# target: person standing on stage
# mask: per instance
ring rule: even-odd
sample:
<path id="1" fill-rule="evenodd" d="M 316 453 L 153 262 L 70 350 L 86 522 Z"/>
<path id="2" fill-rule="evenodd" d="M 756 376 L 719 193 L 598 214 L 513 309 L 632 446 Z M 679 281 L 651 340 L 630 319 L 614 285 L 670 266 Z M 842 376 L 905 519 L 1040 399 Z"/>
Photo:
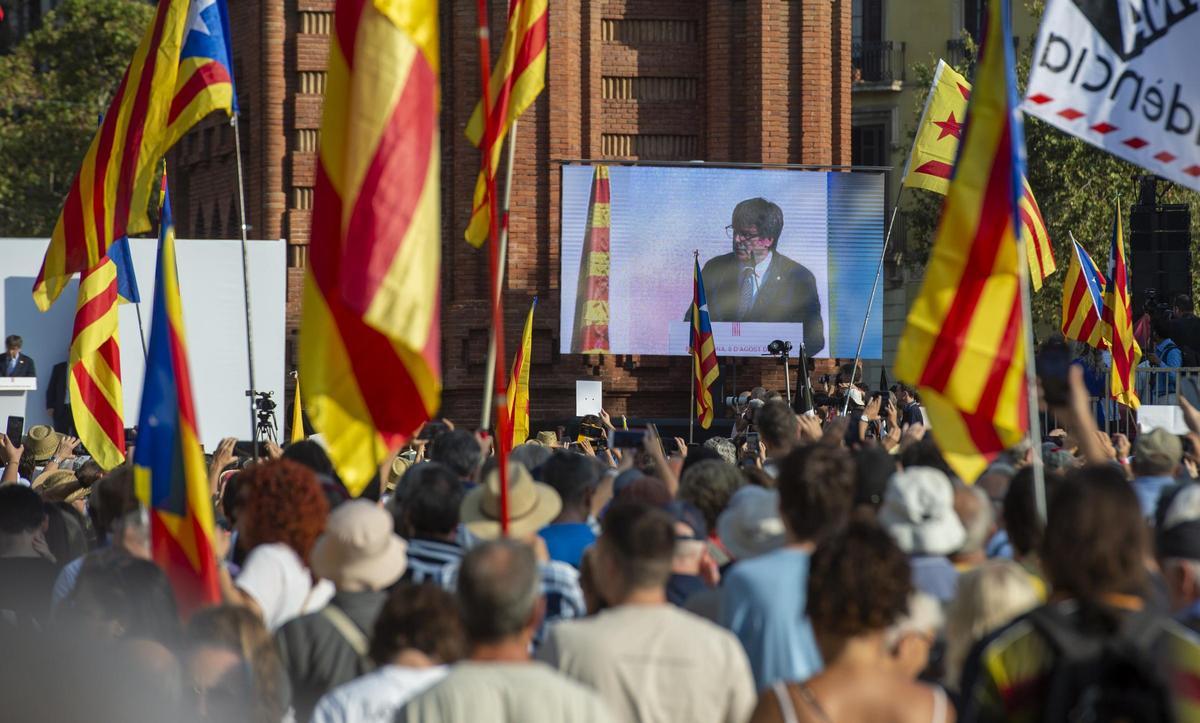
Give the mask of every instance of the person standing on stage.
<path id="1" fill-rule="evenodd" d="M 6 352 L 0 364 L 0 376 L 13 377 L 36 377 L 36 372 L 34 360 L 21 352 L 23 341 L 19 335 L 8 335 L 5 340 Z"/>

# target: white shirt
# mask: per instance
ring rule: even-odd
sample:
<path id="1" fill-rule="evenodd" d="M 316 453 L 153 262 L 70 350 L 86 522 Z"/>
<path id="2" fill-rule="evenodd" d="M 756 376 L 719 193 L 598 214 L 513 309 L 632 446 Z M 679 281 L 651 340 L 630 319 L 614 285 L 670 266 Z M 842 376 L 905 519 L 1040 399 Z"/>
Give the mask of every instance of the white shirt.
<path id="1" fill-rule="evenodd" d="M 249 554 L 236 579 L 236 586 L 254 599 L 261 609 L 265 625 L 272 633 L 285 623 L 300 615 L 319 610 L 329 602 L 335 591 L 333 584 L 326 580 L 319 580 L 315 586 L 311 582 L 311 575 L 294 550 L 282 542 L 256 546 Z"/>
<path id="2" fill-rule="evenodd" d="M 773 251 L 769 251 L 766 257 L 760 262 L 756 264 L 753 268 L 755 278 L 754 291 L 755 299 L 759 291 L 764 280 L 765 275 L 773 258 Z"/>
<path id="3" fill-rule="evenodd" d="M 428 668 L 414 668 L 386 665 L 366 675 L 335 688 L 320 699 L 311 718 L 312 723 L 391 723 L 402 706 L 412 698 L 443 679 L 449 670 L 445 665 Z"/>

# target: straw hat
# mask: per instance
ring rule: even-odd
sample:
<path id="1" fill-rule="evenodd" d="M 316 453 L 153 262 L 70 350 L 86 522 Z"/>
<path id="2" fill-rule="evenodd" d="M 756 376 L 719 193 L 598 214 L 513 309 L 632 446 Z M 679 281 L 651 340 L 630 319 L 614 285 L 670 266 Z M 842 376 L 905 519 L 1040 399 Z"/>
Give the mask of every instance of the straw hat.
<path id="1" fill-rule="evenodd" d="M 77 479 L 74 471 L 62 469 L 58 469 L 47 472 L 43 472 L 32 481 L 32 488 L 36 490 L 40 490 L 44 493 L 54 488 L 76 480 Z"/>
<path id="2" fill-rule="evenodd" d="M 392 461 L 385 482 L 385 487 L 388 492 L 394 491 L 395 487 L 399 480 L 407 471 L 412 465 L 412 460 L 403 456 L 397 455 Z"/>
<path id="3" fill-rule="evenodd" d="M 29 455 L 36 462 L 44 462 L 52 458 L 60 440 L 60 436 L 50 427 L 46 425 L 34 425 L 28 430 L 24 439 L 25 454 Z"/>
<path id="4" fill-rule="evenodd" d="M 535 482 L 523 465 L 509 464 L 509 533 L 514 537 L 524 537 L 537 532 L 556 518 L 561 510 L 562 504 L 558 493 L 550 486 Z M 467 493 L 460 506 L 460 518 L 472 535 L 484 539 L 493 539 L 500 536 L 500 490 L 499 471 L 497 467 L 488 473 L 484 482 Z"/>
<path id="5" fill-rule="evenodd" d="M 351 592 L 383 590 L 401 578 L 407 566 L 406 545 L 404 540 L 394 533 L 392 517 L 386 510 L 367 500 L 354 499 L 337 506 L 329 515 L 325 531 L 316 539 L 311 556 L 311 569 L 317 576 L 330 580 L 339 590 Z"/>
<path id="6" fill-rule="evenodd" d="M 558 441 L 557 434 L 552 431 L 539 431 L 536 436 L 536 440 L 543 445 L 549 447 L 558 447 Z"/>

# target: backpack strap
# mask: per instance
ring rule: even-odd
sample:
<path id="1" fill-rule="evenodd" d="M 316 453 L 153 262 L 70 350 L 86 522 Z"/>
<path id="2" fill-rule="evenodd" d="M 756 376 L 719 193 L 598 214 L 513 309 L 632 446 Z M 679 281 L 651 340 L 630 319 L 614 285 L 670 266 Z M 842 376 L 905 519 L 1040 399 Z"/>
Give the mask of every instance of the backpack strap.
<path id="1" fill-rule="evenodd" d="M 328 604 L 320 612 L 321 616 L 325 618 L 362 660 L 368 661 L 369 641 L 367 637 L 351 619 L 339 608 L 332 604 Z"/>

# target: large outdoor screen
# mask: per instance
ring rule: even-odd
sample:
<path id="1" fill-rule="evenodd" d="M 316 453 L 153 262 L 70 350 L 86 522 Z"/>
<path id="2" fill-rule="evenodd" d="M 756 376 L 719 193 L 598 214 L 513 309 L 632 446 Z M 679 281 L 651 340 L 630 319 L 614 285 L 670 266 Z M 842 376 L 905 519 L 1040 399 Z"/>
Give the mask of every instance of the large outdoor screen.
<path id="1" fill-rule="evenodd" d="M 567 165 L 562 170 L 561 237 L 561 352 L 576 353 L 687 355 L 693 287 L 693 251 L 698 253 L 718 356 L 759 356 L 773 339 L 782 339 L 818 358 L 854 357 L 883 243 L 884 179 L 880 173 L 690 167 Z M 864 359 L 882 357 L 882 283 L 875 297 L 862 353 Z"/>

